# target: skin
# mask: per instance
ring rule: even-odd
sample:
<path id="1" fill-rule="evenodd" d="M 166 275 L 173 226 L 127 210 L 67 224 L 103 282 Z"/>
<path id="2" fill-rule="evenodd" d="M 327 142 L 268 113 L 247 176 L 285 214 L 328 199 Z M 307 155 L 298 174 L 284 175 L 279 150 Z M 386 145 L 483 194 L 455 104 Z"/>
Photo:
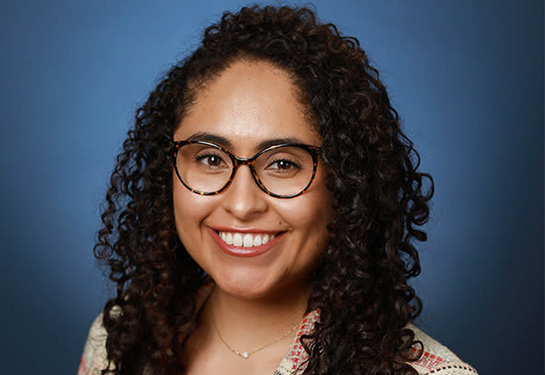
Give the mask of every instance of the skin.
<path id="1" fill-rule="evenodd" d="M 239 351 L 250 350 L 265 345 L 286 332 L 299 322 L 305 311 L 312 284 L 310 277 L 326 244 L 327 232 L 326 227 L 331 218 L 331 196 L 325 186 L 326 167 L 321 160 L 314 182 L 305 194 L 292 199 L 280 199 L 269 196 L 256 185 L 247 166 L 239 167 L 235 178 L 227 190 L 216 196 L 200 196 L 186 189 L 173 174 L 173 196 L 176 227 L 180 238 L 188 252 L 217 284 L 200 314 L 197 330 L 187 339 L 185 360 L 188 373 L 202 374 L 235 373 L 243 374 L 272 373 L 286 353 L 295 333 L 244 360 L 231 353 L 219 339 L 214 324 L 228 343 Z M 296 138 L 300 143 L 321 146 L 321 138 L 309 121 L 296 97 L 296 88 L 286 72 L 265 62 L 237 61 L 196 93 L 196 99 L 174 134 L 175 140 L 183 140 L 202 132 L 223 137 L 231 143 L 230 151 L 240 157 L 250 157 L 259 151 L 258 143 L 275 138 Z M 209 233 L 215 227 L 283 232 L 282 238 L 270 251 L 255 257 L 236 257 L 222 252 Z"/>

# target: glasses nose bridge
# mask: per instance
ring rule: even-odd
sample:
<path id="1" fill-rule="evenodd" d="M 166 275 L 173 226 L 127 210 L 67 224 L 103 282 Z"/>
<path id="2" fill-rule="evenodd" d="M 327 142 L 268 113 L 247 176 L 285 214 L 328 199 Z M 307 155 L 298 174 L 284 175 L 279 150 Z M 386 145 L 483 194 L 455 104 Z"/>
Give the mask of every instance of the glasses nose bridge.
<path id="1" fill-rule="evenodd" d="M 231 157 L 233 161 L 233 167 L 234 171 L 233 172 L 233 177 L 236 172 L 239 166 L 246 165 L 250 168 L 250 170 L 255 177 L 255 172 L 253 166 L 254 161 L 256 160 L 257 156 L 253 156 L 249 158 L 241 158 L 231 154 Z"/>
<path id="2" fill-rule="evenodd" d="M 233 163 L 233 169 L 232 176 L 228 185 L 233 181 L 236 175 L 238 168 L 243 165 L 247 165 L 249 167 L 252 177 L 254 181 L 260 189 L 266 192 L 260 181 L 259 177 L 253 166 L 253 164 L 257 158 L 258 154 L 248 158 L 244 158 L 238 157 L 232 154 L 229 156 L 231 156 Z"/>

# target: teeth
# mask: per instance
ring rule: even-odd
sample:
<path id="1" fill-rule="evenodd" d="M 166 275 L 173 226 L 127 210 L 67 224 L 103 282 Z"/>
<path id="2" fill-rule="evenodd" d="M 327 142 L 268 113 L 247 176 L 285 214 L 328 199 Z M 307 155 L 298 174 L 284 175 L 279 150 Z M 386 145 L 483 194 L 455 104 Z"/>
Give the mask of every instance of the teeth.
<path id="1" fill-rule="evenodd" d="M 233 237 L 231 233 L 221 232 L 219 232 L 219 234 L 223 241 L 227 243 L 228 244 L 232 245 L 233 243 Z"/>
<path id="2" fill-rule="evenodd" d="M 260 246 L 262 244 L 262 240 L 261 235 L 258 234 L 254 236 L 253 242 L 253 246 Z"/>
<path id="3" fill-rule="evenodd" d="M 242 246 L 243 242 L 242 242 L 243 240 L 242 235 L 239 233 L 235 233 L 233 236 L 233 245 L 238 247 Z"/>
<path id="4" fill-rule="evenodd" d="M 246 247 L 252 247 L 253 245 L 253 236 L 250 234 L 245 234 L 243 238 L 243 246 Z"/>
<path id="5" fill-rule="evenodd" d="M 252 247 L 264 245 L 275 237 L 275 235 L 263 234 L 253 234 L 249 233 L 243 234 L 239 232 L 218 232 L 219 236 L 225 243 L 239 247 Z"/>

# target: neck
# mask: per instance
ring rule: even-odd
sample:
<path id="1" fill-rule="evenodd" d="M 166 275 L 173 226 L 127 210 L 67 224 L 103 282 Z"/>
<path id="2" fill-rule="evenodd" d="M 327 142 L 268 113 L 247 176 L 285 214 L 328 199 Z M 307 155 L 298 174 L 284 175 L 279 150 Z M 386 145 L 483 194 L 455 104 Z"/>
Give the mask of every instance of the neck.
<path id="1" fill-rule="evenodd" d="M 204 319 L 208 321 L 209 326 L 215 325 L 223 338 L 235 347 L 247 350 L 266 344 L 288 332 L 293 329 L 293 334 L 286 338 L 290 341 L 295 334 L 294 327 L 300 324 L 305 313 L 310 292 L 310 287 L 302 289 L 297 294 L 292 290 L 277 297 L 254 299 L 244 299 L 226 293 L 216 286 L 205 307 Z"/>

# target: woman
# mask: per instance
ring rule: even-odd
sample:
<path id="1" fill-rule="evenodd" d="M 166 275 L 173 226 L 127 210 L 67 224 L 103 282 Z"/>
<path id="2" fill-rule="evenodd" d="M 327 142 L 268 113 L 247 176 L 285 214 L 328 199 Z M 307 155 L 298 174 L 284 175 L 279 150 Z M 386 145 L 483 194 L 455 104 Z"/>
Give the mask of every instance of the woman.
<path id="1" fill-rule="evenodd" d="M 421 302 L 406 281 L 420 272 L 417 251 L 410 241 L 427 239 L 424 232 L 416 228 L 427 222 L 433 185 L 428 175 L 417 171 L 418 155 L 400 129 L 397 113 L 391 106 L 385 88 L 355 38 L 342 37 L 333 25 L 321 25 L 309 9 L 255 7 L 224 15 L 219 23 L 207 28 L 201 46 L 190 57 L 173 67 L 139 110 L 112 176 L 95 256 L 109 264 L 111 280 L 117 284 L 117 296 L 108 302 L 92 327 L 78 373 L 147 374 L 415 374 L 420 373 L 467 374 L 476 372 L 445 348 L 409 323 L 421 312 Z"/>

